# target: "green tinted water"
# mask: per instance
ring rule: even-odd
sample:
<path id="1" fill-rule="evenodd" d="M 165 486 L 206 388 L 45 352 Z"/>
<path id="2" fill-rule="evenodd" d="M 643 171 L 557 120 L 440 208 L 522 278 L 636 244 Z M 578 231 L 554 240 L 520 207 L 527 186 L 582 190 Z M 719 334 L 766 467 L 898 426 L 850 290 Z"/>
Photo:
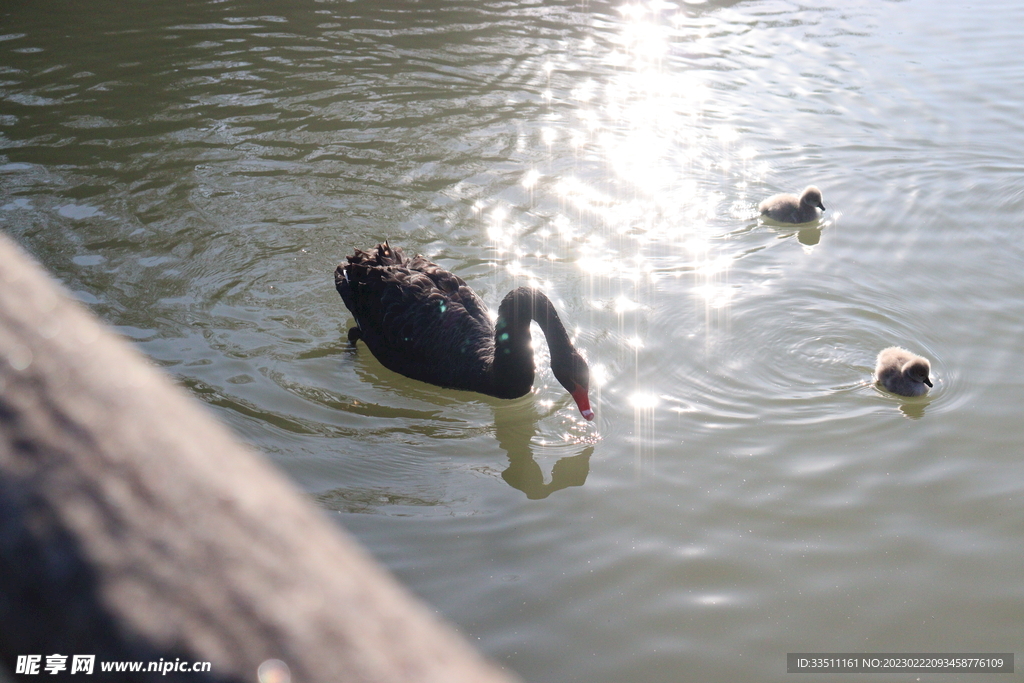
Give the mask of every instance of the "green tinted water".
<path id="1" fill-rule="evenodd" d="M 952 2 L 848 3 L 840 8 L 769 1 L 629 5 L 596 2 L 93 2 L 71 9 L 48 2 L 14 3 L 0 11 L 0 224 L 81 299 L 271 459 L 414 590 L 460 627 L 481 650 L 530 681 L 783 681 L 787 651 L 1019 651 L 1024 484 L 1019 407 L 1024 401 L 1021 216 L 1024 212 L 1024 64 L 1014 58 L 1024 34 L 1024 8 L 1007 0 L 975 8 Z M 545 368 L 531 397 L 509 402 L 429 387 L 395 375 L 344 339 L 351 321 L 332 285 L 333 268 L 348 252 L 384 239 L 429 256 L 465 278 L 492 307 L 517 284 L 537 284 L 549 291 L 595 370 L 597 422 L 587 425 Z M 895 343 L 931 358 L 935 388 L 926 399 L 901 401 L 870 386 L 874 355 Z M 829 210 L 819 228 L 781 229 L 756 220 L 757 201 L 815 182 Z"/>

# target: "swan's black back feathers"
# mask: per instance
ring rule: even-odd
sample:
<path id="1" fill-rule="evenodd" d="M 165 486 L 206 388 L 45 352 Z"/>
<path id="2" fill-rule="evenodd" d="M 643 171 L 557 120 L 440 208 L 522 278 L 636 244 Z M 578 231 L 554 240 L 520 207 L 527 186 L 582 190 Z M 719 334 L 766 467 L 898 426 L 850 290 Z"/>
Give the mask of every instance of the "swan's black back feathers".
<path id="1" fill-rule="evenodd" d="M 358 334 L 353 337 L 363 340 L 377 359 L 389 369 L 409 377 L 445 387 L 492 393 L 489 372 L 494 356 L 494 327 L 484 304 L 461 278 L 418 255 L 411 259 L 406 258 L 400 249 L 385 242 L 370 252 L 357 249 L 335 272 L 336 287 L 358 324 Z"/>

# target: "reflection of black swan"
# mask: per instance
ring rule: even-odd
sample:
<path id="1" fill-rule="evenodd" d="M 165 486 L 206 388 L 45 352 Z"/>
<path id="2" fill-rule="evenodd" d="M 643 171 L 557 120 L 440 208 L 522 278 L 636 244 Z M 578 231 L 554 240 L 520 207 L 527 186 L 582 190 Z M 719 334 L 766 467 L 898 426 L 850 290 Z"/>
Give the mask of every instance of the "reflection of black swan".
<path id="1" fill-rule="evenodd" d="M 387 242 L 368 252 L 359 249 L 335 270 L 335 284 L 358 326 L 349 330 L 350 343 L 362 339 L 383 366 L 408 377 L 448 388 L 468 390 L 506 399 L 521 397 L 531 390 L 535 374 L 530 328 L 531 320 L 537 320 L 548 342 L 553 374 L 573 397 L 582 415 L 590 421 L 595 416 L 589 405 L 589 367 L 573 346 L 550 300 L 539 290 L 523 287 L 511 291 L 499 305 L 497 322 L 492 322 L 482 301 L 462 279 L 419 255 L 411 259 Z"/>

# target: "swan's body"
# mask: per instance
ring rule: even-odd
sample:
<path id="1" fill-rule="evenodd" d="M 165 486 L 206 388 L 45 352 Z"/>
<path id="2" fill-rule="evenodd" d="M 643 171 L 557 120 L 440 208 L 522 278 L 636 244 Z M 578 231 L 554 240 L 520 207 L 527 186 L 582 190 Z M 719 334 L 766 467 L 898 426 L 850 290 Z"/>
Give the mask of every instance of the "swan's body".
<path id="1" fill-rule="evenodd" d="M 493 323 L 484 304 L 462 279 L 419 255 L 408 260 L 400 249 L 386 242 L 369 251 L 357 250 L 335 272 L 336 287 L 358 326 L 349 330 L 350 343 L 361 339 L 384 366 L 400 374 L 443 387 L 473 391 L 505 399 L 521 397 L 532 389 L 535 368 L 531 344 L 530 321 L 537 320 L 549 344 L 552 369 L 556 378 L 574 398 L 583 416 L 589 420 L 595 416 L 589 405 L 589 374 L 587 364 L 573 346 L 550 300 L 539 290 L 523 287 L 511 291 L 500 304 L 497 321 Z"/>
<path id="2" fill-rule="evenodd" d="M 759 208 L 760 214 L 777 222 L 784 223 L 799 224 L 811 222 L 817 220 L 819 216 L 819 210 L 825 211 L 821 192 L 816 186 L 809 186 L 798 196 L 791 194 L 777 194 L 761 202 Z"/>
<path id="3" fill-rule="evenodd" d="M 928 360 L 899 347 L 890 347 L 883 350 L 878 354 L 875 372 L 875 381 L 889 391 L 896 394 L 912 397 L 920 396 L 927 393 L 928 389 L 933 386 L 929 378 L 930 372 L 930 364 Z"/>

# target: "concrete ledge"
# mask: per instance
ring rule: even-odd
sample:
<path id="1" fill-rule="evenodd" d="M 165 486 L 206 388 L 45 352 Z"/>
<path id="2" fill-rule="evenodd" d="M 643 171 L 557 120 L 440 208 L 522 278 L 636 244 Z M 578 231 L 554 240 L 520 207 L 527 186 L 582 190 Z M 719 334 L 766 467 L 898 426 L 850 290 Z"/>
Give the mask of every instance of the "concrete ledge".
<path id="1" fill-rule="evenodd" d="M 198 404 L 79 305 L 8 239 L 0 236 L 0 659 L 13 674 L 17 655 L 96 654 L 97 667 L 90 680 L 256 681 L 257 666 L 272 657 L 288 663 L 293 681 L 408 683 L 509 683 L 514 680 L 490 664 L 397 583 L 262 458 L 242 446 Z M 210 661 L 211 673 L 100 674 L 100 661 Z"/>

